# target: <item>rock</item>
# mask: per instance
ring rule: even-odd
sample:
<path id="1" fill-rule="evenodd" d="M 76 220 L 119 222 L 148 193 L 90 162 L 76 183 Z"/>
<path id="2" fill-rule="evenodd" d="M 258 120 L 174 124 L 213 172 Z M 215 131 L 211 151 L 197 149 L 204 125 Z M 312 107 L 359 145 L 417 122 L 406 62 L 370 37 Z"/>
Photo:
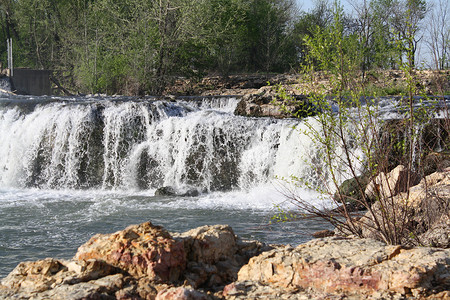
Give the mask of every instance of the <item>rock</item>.
<path id="1" fill-rule="evenodd" d="M 165 186 L 167 187 L 162 187 L 157 189 L 155 192 L 155 196 L 176 196 L 177 194 L 176 190 L 173 187 L 169 186 Z"/>
<path id="2" fill-rule="evenodd" d="M 312 234 L 314 238 L 320 238 L 334 236 L 335 234 L 335 232 L 330 230 L 322 230 L 317 232 L 316 232 Z"/>
<path id="3" fill-rule="evenodd" d="M 67 267 L 58 260 L 49 258 L 47 259 L 41 260 L 34 262 L 21 262 L 6 278 L 2 280 L 1 285 L 13 290 L 20 290 L 31 293 L 36 292 L 42 292 L 50 289 L 52 285 L 62 280 L 63 279 L 53 275 L 67 271 Z"/>
<path id="4" fill-rule="evenodd" d="M 238 104 L 235 111 L 235 115 L 250 117 L 269 117 L 282 118 L 293 117 L 290 113 L 283 112 L 280 106 L 267 103 L 263 104 L 258 104 L 254 102 L 265 102 L 265 99 L 257 99 L 261 96 L 255 95 L 249 95 L 248 97 L 244 96 L 242 100 Z"/>
<path id="5" fill-rule="evenodd" d="M 244 241 L 235 236 L 233 230 L 227 225 L 204 226 L 179 234 L 171 234 L 162 228 L 148 223 L 134 225 L 113 234 L 95 236 L 80 248 L 73 260 L 48 259 L 20 264 L 0 283 L 0 299 L 200 299 L 359 299 L 368 297 L 374 299 L 393 299 L 414 298 L 446 299 L 450 294 L 450 250 L 423 247 L 410 249 L 399 246 L 389 246 L 373 239 L 355 239 L 334 237 L 317 239 L 294 248 L 288 246 L 268 247 L 256 241 Z M 437 186 L 446 186 L 447 175 L 434 174 L 426 180 Z M 440 219 L 436 222 L 448 222 L 448 219 Z"/>
<path id="6" fill-rule="evenodd" d="M 445 151 L 441 152 L 432 152 L 426 155 L 426 156 L 423 161 L 423 165 L 424 173 L 425 175 L 429 175 L 437 171 L 441 172 L 445 169 L 450 167 L 450 151 Z"/>
<path id="7" fill-rule="evenodd" d="M 288 299 L 292 300 L 301 299 L 331 299 L 329 298 L 321 297 L 317 297 L 313 298 L 305 292 L 300 289 L 290 289 L 280 288 L 275 286 L 262 284 L 262 283 L 250 281 L 239 281 L 228 285 L 224 288 L 223 297 L 228 300 L 267 299 Z"/>
<path id="8" fill-rule="evenodd" d="M 302 118 L 315 115 L 318 111 L 318 108 L 311 103 L 306 96 L 295 94 L 295 89 L 290 89 L 287 86 L 288 90 L 279 91 L 278 88 L 270 86 L 266 86 L 261 88 L 255 93 L 244 95 L 236 107 L 235 114 L 238 115 L 250 117 L 263 117 L 286 118 L 293 117 Z M 285 94 L 287 97 L 280 97 L 281 94 Z"/>
<path id="9" fill-rule="evenodd" d="M 0 289 L 0 299 L 8 299 L 12 298 L 27 299 L 32 297 L 34 299 L 99 299 L 111 296 L 125 285 L 128 280 L 118 269 L 102 261 L 96 260 L 90 260 L 85 262 L 50 259 L 51 258 L 32 262 L 25 262 L 21 263 L 1 282 Z"/>
<path id="10" fill-rule="evenodd" d="M 362 175 L 357 177 L 346 180 L 340 185 L 339 190 L 341 194 L 342 199 L 341 200 L 337 191 L 334 195 L 334 199 L 339 203 L 345 203 L 348 211 L 357 211 L 366 209 L 362 203 L 364 200 L 364 196 L 363 194 L 367 186 L 369 179 L 366 175 Z M 335 211 L 342 211 L 343 208 L 339 208 Z"/>
<path id="11" fill-rule="evenodd" d="M 173 187 L 169 186 L 165 186 L 165 187 L 158 188 L 155 192 L 155 195 L 158 196 L 173 196 L 190 197 L 194 197 L 199 195 L 200 194 L 198 190 L 194 189 L 190 189 L 186 191 L 179 191 L 177 190 Z"/>
<path id="12" fill-rule="evenodd" d="M 82 282 L 75 285 L 68 285 L 66 284 L 57 286 L 43 293 L 41 293 L 36 297 L 33 296 L 33 299 L 105 299 L 112 298 L 116 291 L 120 290 L 125 284 L 124 274 L 115 274 L 91 281 L 87 282 Z"/>
<path id="13" fill-rule="evenodd" d="M 371 208 L 359 222 L 359 226 L 362 232 L 362 236 L 382 240 L 383 238 L 374 221 L 374 215 L 380 224 L 389 228 L 397 227 L 397 238 L 398 242 L 406 245 L 420 245 L 440 247 L 445 248 L 449 247 L 450 226 L 445 226 L 450 216 L 449 204 L 450 202 L 450 169 L 446 169 L 442 172 L 437 172 L 429 175 L 422 179 L 419 184 L 410 188 L 408 192 L 400 193 L 392 197 L 383 199 L 374 203 Z"/>
<path id="14" fill-rule="evenodd" d="M 160 279 L 164 281 L 177 281 L 186 267 L 186 254 L 183 246 L 183 242 L 174 240 L 168 232 L 159 226 L 154 226 L 150 221 L 142 224 L 129 226 L 125 230 L 110 234 L 98 234 L 93 237 L 86 243 L 79 248 L 75 256 L 76 260 L 100 259 L 127 272 L 131 275 L 137 278 L 144 276 L 155 280 Z"/>
<path id="15" fill-rule="evenodd" d="M 427 296 L 448 290 L 450 283 L 450 250 L 427 248 L 405 249 L 400 246 L 390 246 L 378 241 L 369 239 L 349 239 L 332 237 L 311 241 L 296 248 L 287 247 L 280 249 L 271 250 L 251 259 L 238 273 L 238 283 L 248 281 L 277 288 L 292 289 L 306 289 L 310 288 L 323 293 L 372 296 L 382 292 L 394 293 L 404 296 Z M 225 296 L 229 294 L 232 287 L 228 286 L 225 290 Z"/>
<path id="16" fill-rule="evenodd" d="M 205 294 L 195 290 L 191 288 L 179 287 L 171 287 L 173 288 L 166 289 L 158 293 L 155 300 L 206 300 L 209 298 Z"/>
<path id="17" fill-rule="evenodd" d="M 184 241 L 185 248 L 188 255 L 188 260 L 191 261 L 213 264 L 219 261 L 233 256 L 237 252 L 236 237 L 231 227 L 227 225 L 218 225 L 210 226 L 206 225 L 183 233 L 176 237 Z"/>
<path id="18" fill-rule="evenodd" d="M 381 173 L 372 181 L 368 184 L 365 190 L 365 193 L 369 199 L 378 199 L 379 197 L 388 198 L 397 195 L 398 193 L 407 191 L 408 188 L 418 183 L 418 176 L 408 171 L 402 164 L 394 168 L 389 174 Z M 409 181 L 407 180 L 409 175 Z"/>
<path id="19" fill-rule="evenodd" d="M 419 235 L 418 239 L 421 245 L 432 247 L 450 248 L 450 217 L 447 213 L 447 215 L 441 215 L 441 218 L 432 224 L 429 229 L 420 235 Z"/>
<path id="20" fill-rule="evenodd" d="M 265 245 L 258 242 L 254 242 L 242 241 L 236 237 L 231 227 L 227 225 L 218 225 L 210 226 L 206 225 L 186 232 L 181 234 L 173 234 L 176 239 L 184 242 L 184 246 L 188 262 L 186 271 L 184 277 L 190 285 L 196 288 L 201 286 L 208 287 L 215 287 L 227 284 L 237 278 L 237 273 L 242 265 L 246 264 L 251 256 L 261 253 Z"/>

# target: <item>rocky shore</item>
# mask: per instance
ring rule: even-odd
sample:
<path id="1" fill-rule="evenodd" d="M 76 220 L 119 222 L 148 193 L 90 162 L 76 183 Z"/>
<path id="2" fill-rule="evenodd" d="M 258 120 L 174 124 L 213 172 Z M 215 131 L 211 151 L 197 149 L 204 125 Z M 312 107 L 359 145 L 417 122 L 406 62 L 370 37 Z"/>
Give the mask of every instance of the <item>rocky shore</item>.
<path id="1" fill-rule="evenodd" d="M 47 259 L 34 262 L 21 262 L 0 284 L 0 299 L 364 299 L 450 299 L 450 250 L 426 247 L 408 249 L 400 246 L 390 246 L 372 239 L 359 239 L 344 237 L 332 237 L 317 239 L 296 247 L 286 246 L 269 246 L 253 241 L 244 241 L 235 236 L 231 228 L 223 225 L 205 226 L 180 234 L 170 234 L 162 228 L 149 223 L 134 225 L 110 235 L 96 235 L 80 248 L 72 260 Z"/>
<path id="2" fill-rule="evenodd" d="M 130 226 L 123 230 L 112 234 L 97 234 L 79 248 L 73 259 L 65 260 L 50 258 L 33 262 L 21 262 L 0 284 L 0 299 L 208 299 L 450 299 L 450 285 L 449 212 L 447 207 L 428 228 L 438 234 L 441 248 L 436 247 L 387 245 L 375 239 L 346 236 L 335 236 L 315 239 L 295 247 L 287 245 L 266 245 L 257 241 L 241 240 L 228 225 L 203 226 L 183 233 L 171 233 L 149 222 Z M 434 197 L 448 204 L 450 197 L 450 168 L 428 176 L 410 191 L 411 206 L 418 208 L 414 218 L 419 219 L 421 203 Z M 427 182 L 430 198 L 424 193 L 424 182 Z"/>

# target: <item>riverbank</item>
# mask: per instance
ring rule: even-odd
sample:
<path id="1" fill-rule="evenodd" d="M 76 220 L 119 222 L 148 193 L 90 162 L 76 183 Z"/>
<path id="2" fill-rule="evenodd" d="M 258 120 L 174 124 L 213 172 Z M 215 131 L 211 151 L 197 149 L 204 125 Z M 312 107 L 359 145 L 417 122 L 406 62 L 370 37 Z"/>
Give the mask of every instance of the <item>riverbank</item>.
<path id="1" fill-rule="evenodd" d="M 330 80 L 330 76 L 322 72 L 315 72 L 312 78 L 305 79 L 305 75 L 297 74 L 250 74 L 223 76 L 211 76 L 196 80 L 190 79 L 177 79 L 165 89 L 165 95 L 199 95 L 203 96 L 224 95 L 240 96 L 242 99 L 236 110 L 237 115 L 253 117 L 271 117 L 282 118 L 289 117 L 300 109 L 310 108 L 307 99 L 308 95 L 319 91 L 333 95 Z M 395 70 L 385 70 L 387 71 L 370 72 L 365 75 L 364 86 L 366 95 L 385 96 L 389 97 L 407 95 L 408 91 L 407 77 L 403 71 Z M 439 71 L 417 70 L 414 74 L 415 87 L 413 93 L 423 96 L 427 95 L 440 96 L 450 94 L 450 71 Z M 288 97 L 295 101 L 287 101 L 278 96 L 280 86 Z M 285 107 L 284 111 L 280 110 L 281 105 Z"/>
<path id="2" fill-rule="evenodd" d="M 307 95 L 315 91 L 319 88 L 326 89 L 330 88 L 330 77 L 321 72 L 315 72 L 312 85 L 310 81 L 305 80 L 305 76 L 300 74 L 243 74 L 224 76 L 209 76 L 199 79 L 185 79 L 181 78 L 174 80 L 173 84 L 168 85 L 164 93 L 176 95 L 237 95 L 242 96 L 252 94 L 257 94 L 263 91 L 272 89 L 278 85 L 284 85 L 289 94 L 303 95 Z M 368 91 L 378 92 L 379 96 L 398 96 L 402 93 L 407 91 L 407 79 L 404 72 L 399 70 L 382 70 L 378 71 L 367 72 L 365 79 L 365 86 Z M 415 78 L 417 91 L 430 95 L 441 95 L 450 93 L 450 70 L 437 71 L 423 70 L 416 70 L 414 74 Z"/>
<path id="3" fill-rule="evenodd" d="M 0 299 L 262 299 L 450 299 L 450 261 L 449 236 L 450 220 L 447 209 L 434 216 L 435 220 L 426 236 L 428 245 L 437 244 L 433 237 L 439 236 L 442 248 L 420 246 L 410 247 L 386 244 L 371 238 L 360 239 L 349 236 L 336 236 L 316 239 L 294 247 L 287 245 L 268 245 L 255 241 L 244 240 L 235 235 L 231 227 L 224 225 L 204 226 L 181 233 L 172 233 L 149 222 L 130 226 L 113 234 L 97 234 L 79 248 L 74 258 L 69 260 L 51 259 L 20 263 L 0 284 Z M 423 211 L 423 204 L 433 204 L 434 199 L 447 204 L 450 198 L 450 169 L 427 176 L 419 185 L 411 188 L 408 201 L 415 210 L 414 218 L 418 220 L 431 211 Z"/>

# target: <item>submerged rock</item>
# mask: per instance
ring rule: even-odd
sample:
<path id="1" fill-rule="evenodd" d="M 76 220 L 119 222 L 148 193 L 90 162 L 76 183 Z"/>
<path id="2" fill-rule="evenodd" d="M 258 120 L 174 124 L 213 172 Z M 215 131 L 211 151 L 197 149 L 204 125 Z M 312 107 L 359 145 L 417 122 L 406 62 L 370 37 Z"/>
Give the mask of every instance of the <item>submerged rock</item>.
<path id="1" fill-rule="evenodd" d="M 156 190 L 155 193 L 156 196 L 172 196 L 191 197 L 195 197 L 199 195 L 200 194 L 198 190 L 194 189 L 190 189 L 186 191 L 179 191 L 174 188 L 175 187 L 169 186 L 164 186 L 166 187 L 161 187 Z"/>

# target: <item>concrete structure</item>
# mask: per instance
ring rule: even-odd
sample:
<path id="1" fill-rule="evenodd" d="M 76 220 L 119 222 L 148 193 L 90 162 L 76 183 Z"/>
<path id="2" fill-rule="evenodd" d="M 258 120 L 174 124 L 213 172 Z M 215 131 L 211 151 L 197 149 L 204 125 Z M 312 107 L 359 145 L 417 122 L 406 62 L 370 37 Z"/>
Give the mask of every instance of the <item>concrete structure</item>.
<path id="1" fill-rule="evenodd" d="M 50 78 L 52 71 L 48 70 L 40 70 L 24 69 L 16 68 L 14 70 L 14 74 L 12 78 L 13 84 L 17 94 L 36 95 L 51 95 L 52 93 Z"/>

